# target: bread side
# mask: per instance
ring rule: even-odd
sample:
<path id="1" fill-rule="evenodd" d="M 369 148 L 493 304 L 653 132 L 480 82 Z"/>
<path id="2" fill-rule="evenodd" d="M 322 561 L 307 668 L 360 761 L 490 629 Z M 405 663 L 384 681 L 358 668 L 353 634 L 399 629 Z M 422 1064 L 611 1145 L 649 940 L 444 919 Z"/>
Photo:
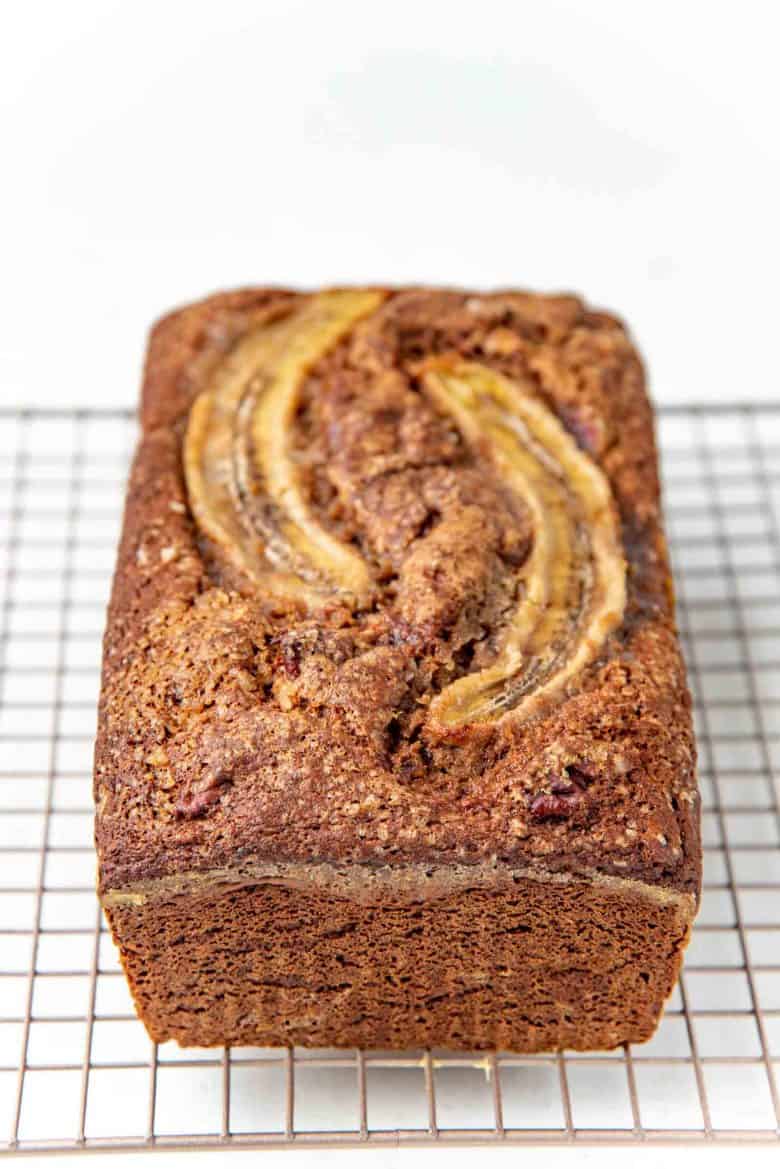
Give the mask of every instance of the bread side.
<path id="1" fill-rule="evenodd" d="M 649 896 L 621 880 L 540 880 L 517 874 L 495 886 L 472 882 L 425 899 L 387 890 L 353 899 L 326 882 L 312 883 L 310 875 L 224 885 L 208 881 L 182 895 L 157 891 L 149 900 L 124 894 L 106 906 L 140 1014 L 155 1041 L 200 1046 L 252 1044 L 403 1049 L 425 1047 L 532 1052 L 562 1049 L 601 1050 L 650 1038 L 677 976 L 690 925 L 691 907 L 688 895 Z"/>

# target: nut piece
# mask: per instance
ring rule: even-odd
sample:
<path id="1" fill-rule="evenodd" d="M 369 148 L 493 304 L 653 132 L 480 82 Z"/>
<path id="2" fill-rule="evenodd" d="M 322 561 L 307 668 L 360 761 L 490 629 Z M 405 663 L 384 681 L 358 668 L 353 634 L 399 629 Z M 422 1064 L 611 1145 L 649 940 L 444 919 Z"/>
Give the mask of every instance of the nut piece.
<path id="1" fill-rule="evenodd" d="M 567 819 L 572 811 L 573 802 L 564 794 L 540 794 L 533 799 L 530 805 L 530 811 L 533 817 L 538 820 L 557 819 Z"/>

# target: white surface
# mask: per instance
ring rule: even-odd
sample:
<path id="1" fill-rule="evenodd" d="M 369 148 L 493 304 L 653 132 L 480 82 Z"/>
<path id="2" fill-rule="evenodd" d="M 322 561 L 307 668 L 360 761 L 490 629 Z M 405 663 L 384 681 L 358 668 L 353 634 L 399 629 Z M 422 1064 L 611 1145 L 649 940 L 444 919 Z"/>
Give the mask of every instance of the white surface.
<path id="1" fill-rule="evenodd" d="M 0 186 L 1 317 L 0 394 L 4 402 L 32 404 L 133 404 L 147 323 L 166 308 L 216 288 L 251 282 L 402 280 L 576 288 L 628 317 L 649 360 L 656 397 L 667 399 L 777 398 L 775 275 L 780 265 L 777 4 L 745 0 L 739 5 L 661 0 L 641 5 L 615 0 L 458 4 L 455 0 L 301 3 L 80 0 L 40 2 L 7 7 L 0 46 L 0 128 L 4 174 Z"/>
<path id="2" fill-rule="evenodd" d="M 232 1151 L 228 1158 L 223 1151 L 198 1153 L 194 1159 L 191 1152 L 140 1154 L 122 1154 L 120 1161 L 114 1156 L 97 1154 L 90 1157 L 87 1169 L 193 1169 L 282 1169 L 435 1169 L 472 1169 L 476 1159 L 489 1161 L 491 1169 L 515 1169 L 524 1162 L 536 1169 L 625 1169 L 629 1155 L 632 1169 L 676 1169 L 684 1164 L 689 1169 L 733 1169 L 736 1157 L 744 1164 L 747 1156 L 751 1169 L 776 1169 L 777 1155 L 775 1148 L 754 1148 L 749 1150 L 729 1148 L 676 1150 L 664 1147 L 600 1148 L 491 1149 L 455 1148 L 343 1150 Z M 34 1156 L 23 1160 L 24 1169 L 51 1169 L 51 1158 Z"/>

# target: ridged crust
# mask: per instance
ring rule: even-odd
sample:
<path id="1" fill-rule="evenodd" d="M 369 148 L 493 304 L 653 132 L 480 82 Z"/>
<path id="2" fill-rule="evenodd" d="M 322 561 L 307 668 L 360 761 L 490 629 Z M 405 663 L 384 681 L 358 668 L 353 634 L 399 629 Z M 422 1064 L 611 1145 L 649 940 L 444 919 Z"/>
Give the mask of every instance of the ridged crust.
<path id="1" fill-rule="evenodd" d="M 528 723 L 462 727 L 433 753 L 434 766 L 409 783 L 374 758 L 377 707 L 395 685 L 406 660 L 379 639 L 376 652 L 362 653 L 347 682 L 348 666 L 322 690 L 329 717 L 315 717 L 296 678 L 292 706 L 284 710 L 284 637 L 258 618 L 256 602 L 229 575 L 218 578 L 190 515 L 180 457 L 188 408 L 227 348 L 258 313 L 284 311 L 298 294 L 272 288 L 220 294 L 164 318 L 151 333 L 141 406 L 142 436 L 133 466 L 107 627 L 95 775 L 100 884 L 104 892 L 179 873 L 229 868 L 247 858 L 283 862 L 322 861 L 341 865 L 476 864 L 491 859 L 535 873 L 601 873 L 698 894 L 700 878 L 698 811 L 689 695 L 675 632 L 668 561 L 661 527 L 653 424 L 638 358 L 619 322 L 570 298 L 506 292 L 473 298 L 467 311 L 463 295 L 439 290 L 392 290 L 386 322 L 359 342 L 379 362 L 396 311 L 443 313 L 473 312 L 489 319 L 482 359 L 510 377 L 519 369 L 608 477 L 619 512 L 629 570 L 626 620 L 564 699 Z M 529 809 L 551 771 L 587 759 L 592 770 L 586 801 L 567 818 L 536 818 Z M 229 778 L 201 814 L 183 815 L 205 764 Z M 334 645 L 342 634 L 328 616 L 321 621 Z M 353 425 L 343 412 L 330 415 L 333 428 Z M 311 393 L 331 377 L 326 363 Z M 255 716 L 260 692 L 265 704 L 262 722 Z M 196 681 L 200 706 L 190 699 Z"/>

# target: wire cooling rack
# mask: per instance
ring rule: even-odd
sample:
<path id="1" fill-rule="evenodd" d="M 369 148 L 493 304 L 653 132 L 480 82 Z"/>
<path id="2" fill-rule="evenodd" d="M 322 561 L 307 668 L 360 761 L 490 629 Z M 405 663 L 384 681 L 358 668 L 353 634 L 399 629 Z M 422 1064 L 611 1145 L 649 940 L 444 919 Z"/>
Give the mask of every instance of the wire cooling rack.
<path id="1" fill-rule="evenodd" d="M 780 756 L 780 406 L 674 409 L 660 416 L 668 527 L 676 570 L 680 624 L 691 673 L 700 746 L 705 848 L 705 892 L 685 970 L 656 1037 L 646 1045 L 611 1053 L 535 1057 L 252 1049 L 203 1051 L 151 1045 L 135 1016 L 112 944 L 96 906 L 91 831 L 90 769 L 102 628 L 134 425 L 129 412 L 0 412 L 0 1122 L 0 1151 L 191 1146 L 463 1142 L 502 1143 L 780 1141 L 780 831 L 777 782 Z"/>

